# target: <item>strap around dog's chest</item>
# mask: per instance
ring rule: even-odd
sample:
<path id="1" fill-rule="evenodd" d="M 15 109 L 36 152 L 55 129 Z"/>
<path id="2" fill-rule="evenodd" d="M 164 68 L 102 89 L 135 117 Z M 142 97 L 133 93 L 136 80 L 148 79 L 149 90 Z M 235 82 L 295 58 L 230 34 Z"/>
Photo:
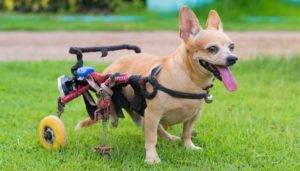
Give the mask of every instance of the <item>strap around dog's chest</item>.
<path id="1" fill-rule="evenodd" d="M 146 81 L 148 81 L 153 87 L 153 92 L 149 93 L 149 91 L 148 93 L 145 87 L 144 92 L 144 96 L 149 99 L 151 99 L 155 97 L 157 93 L 157 89 L 158 90 L 162 91 L 173 97 L 179 98 L 192 99 L 203 99 L 207 97 L 208 95 L 208 93 L 198 93 L 200 94 L 194 93 L 190 93 L 182 92 L 170 89 L 160 84 L 156 78 L 156 77 L 161 70 L 163 66 L 159 65 L 158 66 L 154 68 L 151 72 L 150 76 L 148 77 Z"/>

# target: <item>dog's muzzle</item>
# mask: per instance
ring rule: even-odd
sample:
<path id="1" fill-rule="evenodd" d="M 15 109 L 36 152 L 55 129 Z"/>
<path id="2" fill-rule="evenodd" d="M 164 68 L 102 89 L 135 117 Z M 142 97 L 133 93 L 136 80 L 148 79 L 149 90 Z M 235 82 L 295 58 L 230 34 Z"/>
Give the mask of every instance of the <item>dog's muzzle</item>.
<path id="1" fill-rule="evenodd" d="M 220 73 L 217 68 L 217 65 L 212 64 L 204 60 L 200 59 L 198 59 L 200 65 L 210 72 L 218 79 L 221 81 L 222 81 L 222 78 Z M 226 59 L 226 63 L 227 65 L 225 66 L 231 66 L 235 64 L 238 59 L 237 57 L 233 56 L 228 56 Z"/>
<path id="2" fill-rule="evenodd" d="M 199 64 L 214 75 L 215 77 L 221 81 L 222 81 L 222 79 L 220 73 L 217 69 L 216 66 L 203 60 L 199 59 Z"/>

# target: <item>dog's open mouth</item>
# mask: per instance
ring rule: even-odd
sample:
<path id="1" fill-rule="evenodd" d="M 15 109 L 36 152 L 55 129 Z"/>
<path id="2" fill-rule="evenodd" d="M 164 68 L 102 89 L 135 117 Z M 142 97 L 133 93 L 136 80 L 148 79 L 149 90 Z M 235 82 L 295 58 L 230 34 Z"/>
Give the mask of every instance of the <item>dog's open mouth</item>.
<path id="1" fill-rule="evenodd" d="M 199 59 L 199 61 L 200 65 L 210 72 L 218 79 L 223 82 L 224 85 L 228 91 L 236 91 L 238 87 L 237 83 L 232 74 L 230 70 L 229 66 L 225 66 L 215 65 L 207 62 L 203 60 Z"/>

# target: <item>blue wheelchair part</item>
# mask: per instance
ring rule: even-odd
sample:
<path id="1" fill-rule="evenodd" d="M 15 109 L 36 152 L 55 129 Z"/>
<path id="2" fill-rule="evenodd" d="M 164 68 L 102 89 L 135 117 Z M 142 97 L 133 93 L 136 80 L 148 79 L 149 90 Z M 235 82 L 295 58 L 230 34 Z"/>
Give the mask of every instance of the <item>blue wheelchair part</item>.
<path id="1" fill-rule="evenodd" d="M 85 78 L 92 73 L 96 71 L 91 67 L 85 66 L 82 67 L 78 68 L 77 73 L 79 79 L 84 79 Z"/>

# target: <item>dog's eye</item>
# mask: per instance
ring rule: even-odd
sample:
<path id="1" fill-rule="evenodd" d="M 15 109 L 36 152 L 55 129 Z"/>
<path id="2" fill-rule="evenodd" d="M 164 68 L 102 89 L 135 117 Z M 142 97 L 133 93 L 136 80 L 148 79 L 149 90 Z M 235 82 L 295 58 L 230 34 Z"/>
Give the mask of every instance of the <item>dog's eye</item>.
<path id="1" fill-rule="evenodd" d="M 211 46 L 207 48 L 207 51 L 213 54 L 214 54 L 218 53 L 219 49 L 217 46 Z"/>
<path id="2" fill-rule="evenodd" d="M 229 50 L 232 51 L 234 51 L 235 46 L 233 45 L 235 44 L 230 44 L 229 46 Z"/>

